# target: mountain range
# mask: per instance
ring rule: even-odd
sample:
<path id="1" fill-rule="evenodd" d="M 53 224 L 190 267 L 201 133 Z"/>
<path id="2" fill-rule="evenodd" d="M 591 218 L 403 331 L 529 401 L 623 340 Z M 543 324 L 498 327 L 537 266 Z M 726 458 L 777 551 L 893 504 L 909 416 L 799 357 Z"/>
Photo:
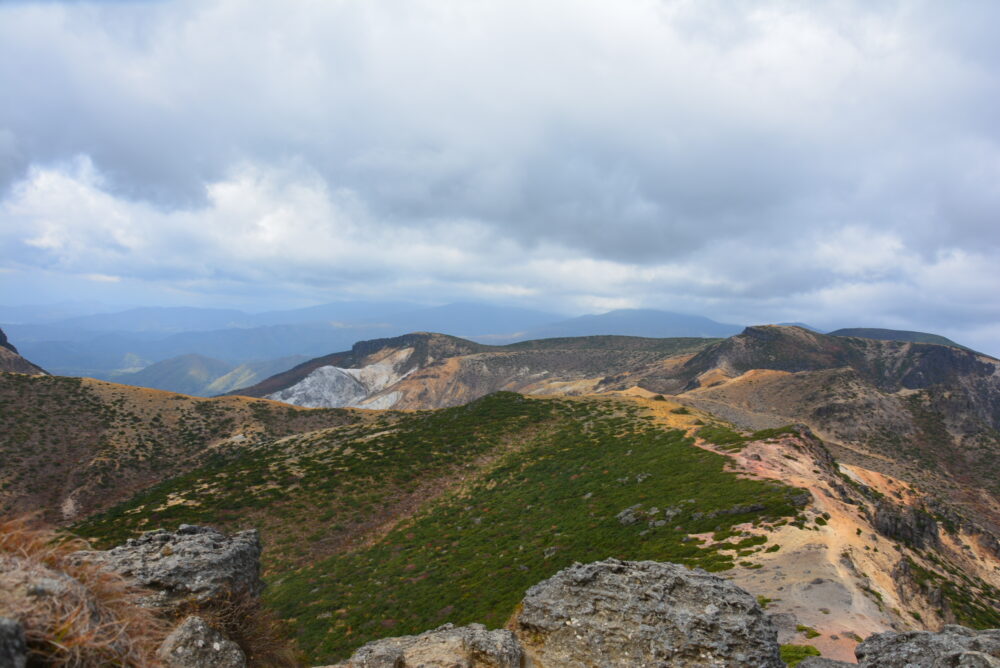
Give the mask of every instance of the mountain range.
<path id="1" fill-rule="evenodd" d="M 573 561 L 602 557 L 667 559 L 722 572 L 809 631 L 798 631 L 831 657 L 847 657 L 861 633 L 959 622 L 976 626 L 1000 623 L 995 604 L 1000 594 L 999 504 L 1000 361 L 956 346 L 824 334 L 793 326 L 758 326 L 726 338 L 559 337 L 493 346 L 450 335 L 421 332 L 357 342 L 347 350 L 310 359 L 230 396 L 204 399 L 87 379 L 19 373 L 0 373 L 0 454 L 7 463 L 0 481 L 0 505 L 6 513 L 30 508 L 99 541 L 115 542 L 149 527 L 208 521 L 226 528 L 260 527 L 272 551 L 265 561 L 270 606 L 297 623 L 300 647 L 318 661 L 341 657 L 365 640 L 450 621 L 477 619 L 500 625 L 524 586 Z M 225 363 L 194 357 L 186 365 L 150 367 L 168 381 L 177 368 L 205 370 L 199 382 L 225 369 Z M 469 601 L 443 608 L 424 601 Z"/>
<path id="2" fill-rule="evenodd" d="M 672 561 L 721 573 L 755 595 L 784 623 L 788 642 L 808 643 L 829 658 L 849 658 L 859 638 L 878 631 L 933 628 L 955 622 L 980 628 L 1000 625 L 1000 511 L 997 464 L 1000 455 L 1000 361 L 955 346 L 824 334 L 793 326 L 753 326 L 726 338 L 561 337 L 493 345 L 444 334 L 420 332 L 358 342 L 341 352 L 316 357 L 227 397 L 201 398 L 90 379 L 0 372 L 0 514 L 31 509 L 106 546 L 150 528 L 207 523 L 228 530 L 258 527 L 264 540 L 265 604 L 295 626 L 298 645 L 315 664 L 345 657 L 366 640 L 476 620 L 501 627 L 528 586 L 572 563 L 607 557 Z"/>
<path id="3" fill-rule="evenodd" d="M 405 302 L 341 302 L 303 308 L 253 313 L 232 309 L 143 307 L 102 313 L 99 306 L 68 304 L 45 307 L 0 307 L 0 320 L 28 358 L 56 374 L 89 377 L 205 396 L 253 384 L 309 358 L 345 350 L 359 340 L 387 338 L 415 331 L 438 331 L 485 344 L 497 345 L 536 339 L 602 335 L 622 335 L 653 338 L 678 337 L 726 337 L 738 333 L 744 326 L 717 322 L 704 317 L 645 309 L 626 309 L 572 318 L 537 310 L 467 303 L 431 307 Z M 937 335 L 897 330 L 851 329 L 833 333 L 958 345 Z"/>

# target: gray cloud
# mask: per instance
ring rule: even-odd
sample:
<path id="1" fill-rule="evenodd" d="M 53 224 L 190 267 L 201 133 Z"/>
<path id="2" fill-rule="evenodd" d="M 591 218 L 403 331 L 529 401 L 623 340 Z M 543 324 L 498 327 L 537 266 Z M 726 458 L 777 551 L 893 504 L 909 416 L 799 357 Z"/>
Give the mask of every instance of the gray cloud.
<path id="1" fill-rule="evenodd" d="M 168 3 L 0 3 L 0 87 L 17 95 L 0 109 L 0 266 L 9 272 L 113 276 L 212 296 L 259 290 L 321 299 L 333 290 L 366 296 L 435 291 L 443 299 L 476 297 L 586 310 L 622 305 L 667 307 L 747 320 L 805 319 L 818 324 L 890 324 L 941 329 L 964 323 L 985 339 L 999 332 L 1000 236 L 996 224 L 1000 210 L 1000 47 L 990 29 L 1000 21 L 996 3 L 865 2 L 818 5 L 775 1 L 737 7 L 725 2 L 472 2 L 302 3 L 186 0 Z"/>

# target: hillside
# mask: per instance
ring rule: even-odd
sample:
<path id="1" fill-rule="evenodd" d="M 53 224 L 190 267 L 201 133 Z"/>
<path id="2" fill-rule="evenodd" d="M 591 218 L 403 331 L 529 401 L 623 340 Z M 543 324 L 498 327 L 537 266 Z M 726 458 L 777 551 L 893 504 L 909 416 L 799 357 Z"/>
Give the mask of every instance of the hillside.
<path id="1" fill-rule="evenodd" d="M 996 531 L 1000 521 L 1000 361 L 963 349 L 940 345 L 829 336 L 793 327 L 749 327 L 741 334 L 713 345 L 673 368 L 643 370 L 614 387 L 623 391 L 634 381 L 648 391 L 676 395 L 686 403 L 704 408 L 740 424 L 758 427 L 802 421 L 834 445 L 838 458 L 916 482 L 925 488 L 966 506 L 970 516 L 984 518 Z"/>
<path id="2" fill-rule="evenodd" d="M 158 362 L 136 371 L 111 373 L 100 377 L 113 382 L 197 396 L 214 396 L 255 383 L 291 368 L 307 359 L 303 356 L 293 356 L 268 360 L 247 362 L 236 366 L 220 360 L 193 354 L 187 354 Z"/>
<path id="3" fill-rule="evenodd" d="M 611 377 L 629 375 L 633 370 L 699 350 L 714 341 L 710 338 L 652 339 L 620 336 L 602 336 L 547 339 L 521 342 L 502 346 L 489 346 L 441 334 L 415 333 L 400 337 L 359 342 L 350 350 L 314 359 L 248 388 L 237 390 L 230 394 L 265 397 L 298 405 L 420 409 L 455 406 L 502 389 L 530 394 L 581 394 L 594 392 Z"/>
<path id="4" fill-rule="evenodd" d="M 759 326 L 724 340 L 688 339 L 647 339 L 613 336 L 544 339 L 490 347 L 439 334 L 417 334 L 357 343 L 352 350 L 315 359 L 235 394 L 265 397 L 298 405 L 422 409 L 458 405 L 500 389 L 536 395 L 574 395 L 629 391 L 637 388 L 655 394 L 671 395 L 753 429 L 798 421 L 808 425 L 833 443 L 844 460 L 918 482 L 942 497 L 965 505 L 972 516 L 983 515 L 996 530 L 1000 523 L 1000 361 L 965 349 L 942 345 L 833 336 L 791 326 Z"/>
<path id="5" fill-rule="evenodd" d="M 0 373 L 0 511 L 0 515 L 39 510 L 52 521 L 65 521 L 103 509 L 156 482 L 194 468 L 210 458 L 263 440 L 324 427 L 354 422 L 362 418 L 346 410 L 304 410 L 272 402 L 233 397 L 204 399 L 87 379 Z"/>
<path id="6" fill-rule="evenodd" d="M 908 520 L 926 500 L 910 487 L 861 468 L 840 468 L 811 434 L 797 427 L 741 435 L 709 415 L 669 401 L 628 397 L 532 399 L 501 392 L 460 407 L 411 413 L 385 413 L 377 419 L 256 444 L 220 455 L 207 464 L 155 486 L 74 528 L 104 545 L 114 544 L 146 528 L 210 522 L 227 530 L 259 527 L 265 544 L 266 602 L 295 625 L 299 643 L 314 664 L 341 659 L 367 640 L 422 631 L 447 622 L 503 626 L 528 586 L 574 563 L 606 558 L 668 560 L 725 574 L 768 605 L 768 612 L 788 614 L 785 635 L 820 646 L 829 657 L 849 658 L 858 637 L 878 630 L 916 628 L 951 620 L 978 626 L 1000 623 L 994 604 L 1000 591 L 1000 554 L 984 547 L 984 535 L 959 525 L 947 531 L 934 520 Z"/>
<path id="7" fill-rule="evenodd" d="M 529 399 L 502 392 L 461 407 L 399 416 L 396 421 L 341 427 L 259 445 L 164 483 L 75 528 L 106 543 L 116 542 L 147 526 L 210 521 L 230 529 L 256 525 L 272 550 L 264 558 L 269 600 L 285 617 L 295 617 L 301 644 L 317 662 L 342 656 L 366 639 L 477 619 L 501 626 L 528 585 L 576 561 L 611 555 L 626 558 L 665 558 L 717 570 L 735 564 L 734 544 L 747 551 L 763 550 L 766 539 L 733 538 L 730 545 L 703 545 L 687 536 L 718 530 L 720 539 L 728 528 L 749 520 L 774 521 L 794 515 L 799 492 L 780 483 L 746 480 L 724 470 L 726 458 L 695 447 L 682 431 L 657 427 L 634 400 Z M 666 509 L 663 525 L 652 530 L 643 522 L 622 522 L 618 516 L 639 504 Z"/>

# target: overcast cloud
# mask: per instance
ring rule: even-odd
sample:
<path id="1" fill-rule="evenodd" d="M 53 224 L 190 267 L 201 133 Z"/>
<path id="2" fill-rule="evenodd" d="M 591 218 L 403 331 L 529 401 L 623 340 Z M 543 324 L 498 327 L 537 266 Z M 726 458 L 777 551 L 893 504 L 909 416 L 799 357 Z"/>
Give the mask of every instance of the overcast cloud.
<path id="1" fill-rule="evenodd" d="M 821 327 L 884 326 L 934 331 L 1000 354 L 1000 80 L 1000 4 L 993 2 L 677 2 L 582 0 L 516 2 L 191 0 L 176 2 L 0 2 L 0 302 L 13 303 L 67 296 L 263 307 L 350 298 L 496 301 L 580 313 L 640 305 L 696 313 L 732 322 L 805 321 Z"/>

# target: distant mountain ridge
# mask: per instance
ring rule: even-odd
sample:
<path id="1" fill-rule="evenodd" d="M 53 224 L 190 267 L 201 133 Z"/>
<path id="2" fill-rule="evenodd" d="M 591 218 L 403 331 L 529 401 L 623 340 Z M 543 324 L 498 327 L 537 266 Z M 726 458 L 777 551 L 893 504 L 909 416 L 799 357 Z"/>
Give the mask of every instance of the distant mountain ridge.
<path id="1" fill-rule="evenodd" d="M 202 394 L 204 388 L 217 378 L 231 371 L 233 366 L 219 360 L 195 354 L 189 354 L 155 363 L 137 372 L 121 375 L 115 378 L 117 382 L 197 396 Z"/>
<path id="2" fill-rule="evenodd" d="M 291 356 L 268 360 L 248 362 L 237 366 L 217 359 L 195 354 L 186 354 L 155 363 L 138 371 L 110 374 L 104 379 L 124 384 L 181 393 L 193 396 L 211 396 L 223 394 L 234 389 L 247 386 L 286 370 L 307 359 L 303 356 Z"/>
<path id="3" fill-rule="evenodd" d="M 828 333 L 832 336 L 854 337 L 881 340 L 906 341 L 920 343 L 931 343 L 965 349 L 969 348 L 940 335 L 916 331 L 887 329 L 881 328 L 843 328 Z"/>
<path id="4" fill-rule="evenodd" d="M 591 335 L 622 335 L 652 337 L 721 337 L 737 333 L 741 326 L 721 324 L 706 318 L 653 310 L 618 310 L 603 314 L 567 319 L 561 315 L 524 308 L 465 303 L 429 307 L 397 302 L 385 304 L 347 302 L 259 314 L 246 314 L 236 310 L 179 308 L 133 309 L 116 314 L 93 315 L 42 323 L 9 325 L 27 355 L 59 374 L 115 379 L 120 373 L 187 354 L 196 354 L 236 365 L 252 361 L 302 355 L 308 358 L 350 348 L 356 341 L 393 337 L 416 331 L 438 331 L 487 344 L 502 344 L 525 340 Z"/>
<path id="5" fill-rule="evenodd" d="M 523 334 L 523 339 L 534 339 L 602 335 L 634 336 L 650 338 L 667 338 L 690 337 L 715 338 L 736 335 L 744 326 L 717 322 L 706 317 L 649 309 L 620 309 L 597 315 L 586 315 L 553 323 L 544 327 L 529 330 Z"/>

